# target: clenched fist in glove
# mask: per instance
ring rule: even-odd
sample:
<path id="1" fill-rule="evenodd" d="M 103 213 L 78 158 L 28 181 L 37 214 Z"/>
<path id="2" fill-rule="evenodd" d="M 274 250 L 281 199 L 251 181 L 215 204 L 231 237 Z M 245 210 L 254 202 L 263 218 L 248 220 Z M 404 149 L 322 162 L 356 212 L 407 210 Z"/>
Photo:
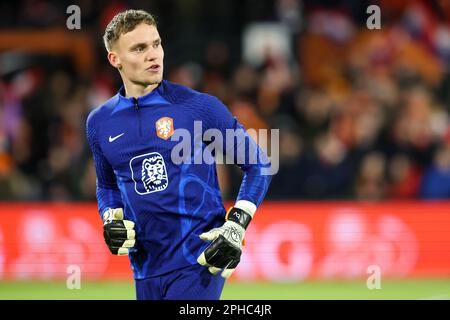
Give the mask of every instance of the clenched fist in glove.
<path id="1" fill-rule="evenodd" d="M 128 220 L 124 220 L 123 208 L 117 208 L 113 209 L 109 208 L 103 213 L 104 231 L 104 238 L 107 245 L 112 254 L 121 256 L 129 254 L 129 249 L 135 246 L 135 237 L 134 222 Z"/>
<path id="2" fill-rule="evenodd" d="M 252 218 L 252 216 L 243 210 L 235 207 L 232 207 L 228 213 L 226 219 L 227 221 L 221 227 L 213 229 L 200 235 L 200 239 L 207 241 L 213 241 L 201 254 L 197 259 L 198 263 L 209 268 L 209 270 L 212 274 L 216 274 L 222 270 L 221 276 L 225 278 L 229 278 L 240 261 L 242 244 L 246 230 Z"/>

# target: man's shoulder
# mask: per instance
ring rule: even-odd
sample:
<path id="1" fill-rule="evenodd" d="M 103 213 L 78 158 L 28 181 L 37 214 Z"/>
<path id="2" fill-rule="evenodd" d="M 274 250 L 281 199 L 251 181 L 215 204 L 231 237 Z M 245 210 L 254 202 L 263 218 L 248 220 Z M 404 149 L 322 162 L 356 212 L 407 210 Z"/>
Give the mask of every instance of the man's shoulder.
<path id="1" fill-rule="evenodd" d="M 92 109 L 88 115 L 87 120 L 87 125 L 93 125 L 99 119 L 111 114 L 118 100 L 118 94 L 117 94 L 112 97 L 106 101 Z"/>
<path id="2" fill-rule="evenodd" d="M 220 101 L 217 98 L 209 94 L 201 92 L 186 86 L 165 80 L 164 83 L 163 94 L 170 102 L 175 103 L 190 103 L 194 102 L 201 103 L 208 103 Z"/>

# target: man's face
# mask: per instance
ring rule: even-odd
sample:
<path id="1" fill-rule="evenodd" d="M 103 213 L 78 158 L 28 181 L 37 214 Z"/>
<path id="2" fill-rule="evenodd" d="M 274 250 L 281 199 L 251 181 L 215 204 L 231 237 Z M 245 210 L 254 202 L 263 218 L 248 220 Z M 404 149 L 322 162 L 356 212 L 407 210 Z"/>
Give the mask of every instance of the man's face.
<path id="1" fill-rule="evenodd" d="M 125 81 L 129 81 L 135 84 L 142 85 L 146 87 L 150 85 L 158 84 L 162 81 L 163 75 L 163 64 L 164 52 L 161 43 L 161 39 L 156 27 L 141 22 L 134 30 L 121 35 L 115 44 L 110 54 L 116 54 L 115 61 Z"/>

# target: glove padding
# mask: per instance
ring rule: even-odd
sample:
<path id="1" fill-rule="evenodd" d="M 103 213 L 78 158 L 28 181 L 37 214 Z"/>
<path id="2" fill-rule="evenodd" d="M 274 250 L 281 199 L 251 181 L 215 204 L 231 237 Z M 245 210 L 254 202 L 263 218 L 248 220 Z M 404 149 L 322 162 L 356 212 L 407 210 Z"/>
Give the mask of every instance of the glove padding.
<path id="1" fill-rule="evenodd" d="M 214 275 L 218 273 L 223 269 L 221 276 L 225 278 L 229 278 L 240 261 L 242 244 L 245 233 L 245 229 L 237 223 L 232 221 L 226 221 L 223 226 L 211 230 L 200 235 L 200 239 L 207 241 L 213 241 L 201 254 L 197 259 L 197 262 L 201 265 L 208 267 L 209 271 Z"/>
<path id="2" fill-rule="evenodd" d="M 134 247 L 135 243 L 135 237 L 134 222 L 129 220 L 124 220 L 123 208 L 116 208 L 114 209 L 108 209 L 104 212 L 103 216 L 104 224 L 104 239 L 109 249 L 112 254 L 121 256 L 129 254 L 129 249 Z"/>

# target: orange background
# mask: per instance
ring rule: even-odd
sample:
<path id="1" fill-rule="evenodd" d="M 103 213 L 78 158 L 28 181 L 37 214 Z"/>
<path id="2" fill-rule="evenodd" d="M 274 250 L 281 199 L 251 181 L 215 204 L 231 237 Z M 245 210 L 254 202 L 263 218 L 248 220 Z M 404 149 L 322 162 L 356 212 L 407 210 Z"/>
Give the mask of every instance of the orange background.
<path id="1" fill-rule="evenodd" d="M 261 206 L 248 230 L 241 263 L 233 276 L 234 281 L 254 280 L 297 281 L 308 279 L 345 278 L 368 277 L 370 266 L 378 268 L 383 276 L 392 278 L 407 277 L 450 277 L 450 202 L 396 202 L 374 203 L 336 202 L 311 203 L 307 202 L 267 202 Z M 91 279 L 132 279 L 128 258 L 111 256 L 103 241 L 101 221 L 95 204 L 49 204 L 29 203 L 13 204 L 1 203 L 0 208 L 0 279 L 44 279 L 67 278 L 69 266 L 79 266 L 83 277 Z"/>

